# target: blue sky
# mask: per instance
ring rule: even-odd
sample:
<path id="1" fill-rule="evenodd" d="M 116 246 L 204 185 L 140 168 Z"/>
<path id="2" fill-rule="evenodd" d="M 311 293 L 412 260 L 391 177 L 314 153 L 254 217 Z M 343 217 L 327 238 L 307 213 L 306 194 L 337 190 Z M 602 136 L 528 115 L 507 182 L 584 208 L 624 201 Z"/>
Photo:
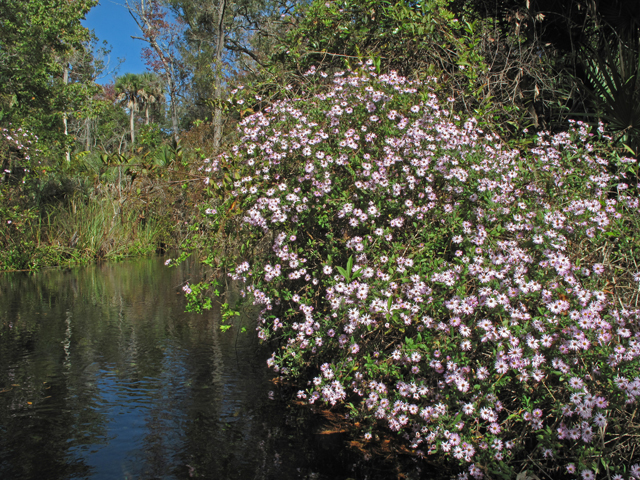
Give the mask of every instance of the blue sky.
<path id="1" fill-rule="evenodd" d="M 98 38 L 100 45 L 104 39 L 111 45 L 110 64 L 109 69 L 113 70 L 118 64 L 117 57 L 122 58 L 126 60 L 120 67 L 118 74 L 131 73 L 141 73 L 147 70 L 141 59 L 141 50 L 144 46 L 143 41 L 131 39 L 131 35 L 140 35 L 140 32 L 124 4 L 124 0 L 100 0 L 100 3 L 89 12 L 82 24 L 94 32 Z M 108 73 L 103 77 L 98 79 L 98 83 L 103 84 L 112 80 L 112 74 Z"/>

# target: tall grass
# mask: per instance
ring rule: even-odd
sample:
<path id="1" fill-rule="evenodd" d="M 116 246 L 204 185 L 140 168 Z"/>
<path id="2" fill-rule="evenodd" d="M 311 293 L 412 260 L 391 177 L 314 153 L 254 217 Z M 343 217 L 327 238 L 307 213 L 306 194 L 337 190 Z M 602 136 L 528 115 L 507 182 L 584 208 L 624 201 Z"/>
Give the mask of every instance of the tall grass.
<path id="1" fill-rule="evenodd" d="M 76 250 L 74 256 L 91 259 L 106 259 L 148 254 L 154 252 L 160 243 L 167 240 L 169 234 L 167 222 L 153 215 L 149 217 L 142 204 L 126 201 L 126 197 L 119 198 L 114 194 L 107 194 L 84 201 L 79 198 L 74 198 L 66 205 L 59 205 L 51 208 L 47 213 L 48 244 L 63 248 Z"/>
<path id="2" fill-rule="evenodd" d="M 88 197 L 77 195 L 66 201 L 46 206 L 39 213 L 33 208 L 29 210 L 4 208 L 1 213 L 5 221 L 0 227 L 0 269 L 5 271 L 38 269 L 42 267 L 85 263 L 97 260 L 113 260 L 131 256 L 139 256 L 153 253 L 165 244 L 173 245 L 172 236 L 173 224 L 170 213 L 130 196 L 120 196 L 117 191 L 106 190 Z"/>

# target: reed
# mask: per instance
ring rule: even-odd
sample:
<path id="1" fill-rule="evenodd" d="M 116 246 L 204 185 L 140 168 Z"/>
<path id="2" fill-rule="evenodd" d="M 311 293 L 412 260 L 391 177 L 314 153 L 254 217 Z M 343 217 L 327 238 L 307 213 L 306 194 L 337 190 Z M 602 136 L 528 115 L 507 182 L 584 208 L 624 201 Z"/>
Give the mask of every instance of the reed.
<path id="1" fill-rule="evenodd" d="M 170 233 L 165 222 L 160 218 L 153 216 L 148 219 L 143 205 L 111 193 L 106 193 L 99 197 L 95 197 L 85 200 L 75 197 L 66 205 L 55 206 L 47 215 L 47 230 L 50 234 L 47 244 L 75 250 L 76 256 L 89 259 L 110 259 L 136 255 L 141 255 L 154 252 L 160 243 L 167 240 Z"/>

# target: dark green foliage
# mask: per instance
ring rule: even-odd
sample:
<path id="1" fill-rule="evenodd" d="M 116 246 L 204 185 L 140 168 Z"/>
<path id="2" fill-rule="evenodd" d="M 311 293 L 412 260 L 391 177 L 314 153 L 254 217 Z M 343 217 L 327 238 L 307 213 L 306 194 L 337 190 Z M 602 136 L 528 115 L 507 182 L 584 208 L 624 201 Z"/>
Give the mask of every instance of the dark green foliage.
<path id="1" fill-rule="evenodd" d="M 80 21 L 93 5 L 98 3 L 93 0 L 82 0 L 71 2 L 64 0 L 0 0 L 0 9 L 0 119 L 2 123 L 12 122 L 30 126 L 40 134 L 52 131 L 61 124 L 60 108 L 65 102 L 66 88 L 58 81 L 51 81 L 62 77 L 64 63 L 69 61 L 74 52 L 80 52 L 84 50 L 83 42 L 89 39 L 89 31 L 81 25 Z"/>

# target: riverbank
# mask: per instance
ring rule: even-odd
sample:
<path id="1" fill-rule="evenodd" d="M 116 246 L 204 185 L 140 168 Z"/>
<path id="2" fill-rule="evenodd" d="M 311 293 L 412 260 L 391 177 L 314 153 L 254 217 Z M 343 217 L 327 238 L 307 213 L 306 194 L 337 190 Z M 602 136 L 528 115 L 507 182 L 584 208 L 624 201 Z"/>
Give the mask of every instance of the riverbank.
<path id="1" fill-rule="evenodd" d="M 48 267 L 86 264 L 97 261 L 112 260 L 143 256 L 184 248 L 195 248 L 194 239 L 200 234 L 187 220 L 197 219 L 199 212 L 197 206 L 203 191 L 202 182 L 193 180 L 198 177 L 187 164 L 174 163 L 167 165 L 142 168 L 137 157 L 132 157 L 123 165 L 98 162 L 97 166 L 81 158 L 60 173 L 28 176 L 24 183 L 15 185 L 4 183 L 0 186 L 0 271 L 37 270 Z"/>

